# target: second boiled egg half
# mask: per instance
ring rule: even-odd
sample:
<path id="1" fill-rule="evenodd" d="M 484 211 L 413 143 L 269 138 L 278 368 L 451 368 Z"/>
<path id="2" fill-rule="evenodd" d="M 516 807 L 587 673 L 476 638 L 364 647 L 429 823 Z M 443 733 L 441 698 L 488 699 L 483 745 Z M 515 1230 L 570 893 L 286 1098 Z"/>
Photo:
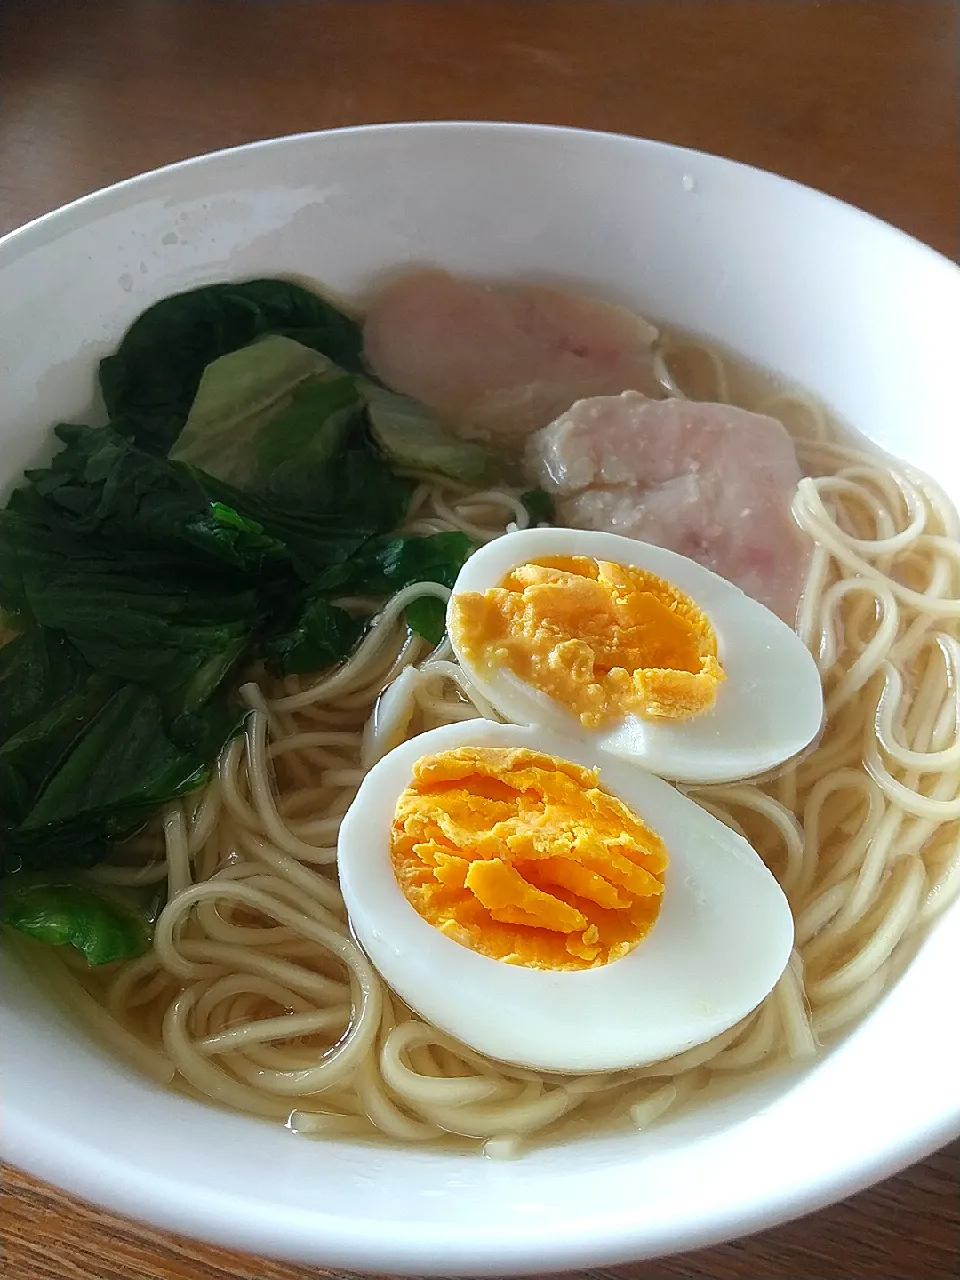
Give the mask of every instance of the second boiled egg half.
<path id="1" fill-rule="evenodd" d="M 340 883 L 354 933 L 387 983 L 419 1014 L 466 1045 L 495 1059 L 543 1070 L 569 1073 L 612 1070 L 664 1060 L 729 1028 L 756 1007 L 780 979 L 793 945 L 793 919 L 777 881 L 748 843 L 662 779 L 609 756 L 600 763 L 588 744 L 547 729 L 475 720 L 451 724 L 415 737 L 390 752 L 370 770 L 342 824 L 337 848 Z"/>
<path id="2" fill-rule="evenodd" d="M 822 685 L 815 661 L 795 632 L 774 614 L 733 585 L 685 556 L 617 534 L 545 527 L 506 534 L 478 550 L 462 567 L 448 604 L 448 632 L 457 657 L 475 687 L 506 720 L 545 728 L 586 741 L 597 751 L 626 758 L 662 776 L 682 782 L 722 782 L 761 774 L 804 749 L 820 732 L 823 715 Z"/>

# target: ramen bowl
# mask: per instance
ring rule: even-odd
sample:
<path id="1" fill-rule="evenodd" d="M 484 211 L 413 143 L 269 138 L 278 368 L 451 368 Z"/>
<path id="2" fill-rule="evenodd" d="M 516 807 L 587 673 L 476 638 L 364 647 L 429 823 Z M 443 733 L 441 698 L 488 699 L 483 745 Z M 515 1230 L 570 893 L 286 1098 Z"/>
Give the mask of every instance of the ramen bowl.
<path id="1" fill-rule="evenodd" d="M 960 330 L 960 272 L 952 263 L 887 225 L 815 191 L 726 160 L 649 141 L 541 127 L 454 123 L 381 126 L 279 139 L 199 158 L 125 182 L 51 214 L 0 241 L 1 468 L 5 485 L 49 449 L 49 424 L 97 413 L 95 367 L 141 310 L 166 294 L 221 279 L 293 273 L 360 303 L 387 273 L 426 262 L 478 276 L 537 279 L 590 291 L 710 338 L 818 395 L 842 421 L 893 453 L 931 472 L 960 500 L 960 455 L 949 424 L 956 421 L 956 337 Z M 5 952 L 2 987 L 6 1081 L 2 1152 L 9 1161 L 101 1205 L 188 1235 L 301 1262 L 383 1273 L 491 1275 L 610 1264 L 702 1246 L 816 1209 L 918 1160 L 960 1132 L 953 975 L 960 969 L 960 916 L 956 906 L 932 929 L 898 981 L 855 1030 L 810 1063 L 757 1078 L 641 1132 L 600 1134 L 529 1150 L 512 1161 L 426 1149 L 296 1137 L 286 1129 L 203 1104 L 141 1078 L 85 1032 L 37 976 Z"/>

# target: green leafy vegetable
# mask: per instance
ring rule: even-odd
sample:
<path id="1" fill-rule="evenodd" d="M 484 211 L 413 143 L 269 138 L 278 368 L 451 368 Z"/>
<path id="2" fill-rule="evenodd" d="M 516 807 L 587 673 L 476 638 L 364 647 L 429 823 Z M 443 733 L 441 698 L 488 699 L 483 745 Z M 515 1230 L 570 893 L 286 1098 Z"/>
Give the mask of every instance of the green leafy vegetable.
<path id="1" fill-rule="evenodd" d="M 359 554 L 328 570 L 317 579 L 315 586 L 319 591 L 347 594 L 385 595 L 417 582 L 429 581 L 452 587 L 461 568 L 474 547 L 472 540 L 462 532 L 444 532 L 421 537 L 408 538 L 400 537 L 382 539 L 372 542 Z"/>
<path id="2" fill-rule="evenodd" d="M 318 353 L 286 337 L 274 335 L 218 359 L 206 369 L 186 424 L 171 451 L 171 457 L 185 461 L 240 489 L 311 501 L 317 481 L 324 478 L 326 468 L 340 453 L 363 406 L 353 378 Z"/>
<path id="3" fill-rule="evenodd" d="M 134 911 L 82 885 L 22 883 L 6 887 L 0 907 L 0 916 L 5 924 L 41 941 L 56 946 L 70 945 L 83 954 L 90 964 L 99 966 L 120 959 L 140 955 L 146 950 L 149 940 L 147 925 Z"/>
<path id="4" fill-rule="evenodd" d="M 342 452 L 330 462 L 323 475 L 316 475 L 310 502 L 298 504 L 287 496 L 280 502 L 271 495 L 236 490 L 210 478 L 203 481 L 210 496 L 226 502 L 246 518 L 258 522 L 268 535 L 283 542 L 299 580 L 309 582 L 328 568 L 351 557 L 372 538 L 401 524 L 414 486 L 411 482 L 393 474 L 379 456 L 371 451 L 360 423 L 354 426 Z"/>
<path id="5" fill-rule="evenodd" d="M 70 538 L 79 532 L 109 540 L 115 550 L 161 551 L 191 564 L 253 572 L 288 557 L 283 542 L 269 536 L 257 522 L 243 517 L 225 503 L 210 499 L 197 472 L 186 466 L 153 456 L 111 430 L 61 424 L 55 432 L 65 445 L 46 469 L 26 473 L 36 497 L 44 499 L 50 508 L 37 512 L 48 525 L 62 521 Z"/>
<path id="6" fill-rule="evenodd" d="M 382 539 L 369 545 L 362 553 L 328 571 L 317 580 L 316 588 L 328 592 L 380 595 L 389 595 L 414 583 L 428 581 L 452 587 L 462 566 L 475 546 L 470 538 L 461 532 L 446 532 L 423 537 Z M 435 597 L 422 596 L 411 602 L 405 609 L 405 620 L 410 629 L 435 646 L 442 640 L 445 630 L 446 603 Z"/>
<path id="7" fill-rule="evenodd" d="M 164 691 L 180 689 L 189 705 L 198 705 L 229 671 L 249 642 L 259 618 L 260 606 L 256 592 L 210 574 L 195 578 L 178 562 L 155 561 L 74 536 L 62 527 L 46 525 L 11 506 L 0 514 L 0 536 L 6 552 L 0 567 L 0 599 L 7 608 L 18 601 L 21 619 L 65 634 L 93 669 Z"/>
<path id="8" fill-rule="evenodd" d="M 317 596 L 299 618 L 306 583 L 366 547 L 372 538 L 401 521 L 410 492 L 410 483 L 395 478 L 365 442 L 359 422 L 349 447 L 330 461 L 329 475 L 317 484 L 318 510 L 281 509 L 259 495 L 235 494 L 220 482 L 183 464 L 153 457 L 108 429 L 68 428 L 66 449 L 0 512 L 0 601 L 23 633 L 0 649 L 0 871 L 93 863 L 103 856 L 111 840 L 127 833 L 160 805 L 200 784 L 240 719 L 230 697 L 231 678 L 242 662 L 264 654 L 286 670 L 318 670 L 346 657 L 363 627 Z M 168 536 L 164 538 L 164 500 L 169 500 Z"/>
<path id="9" fill-rule="evenodd" d="M 161 804 L 201 783 L 224 741 L 234 732 L 240 715 L 229 697 L 228 678 L 262 626 L 263 605 L 257 588 L 231 578 L 219 558 L 178 539 L 172 527 L 166 555 L 138 550 L 135 521 L 129 537 L 110 540 L 81 530 L 57 503 L 40 497 L 35 488 L 18 491 L 0 517 L 0 597 L 23 631 L 0 649 L 0 725 L 6 730 L 0 752 L 0 870 L 91 863 L 103 856 L 108 842 L 133 828 Z"/>
<path id="10" fill-rule="evenodd" d="M 326 300 L 290 281 L 262 279 L 245 282 L 214 284 L 166 298 L 145 311 L 129 329 L 116 353 L 100 363 L 100 386 L 109 413 L 117 428 L 150 452 L 166 454 L 186 422 L 206 367 L 222 356 L 246 346 L 268 333 L 285 335 L 324 354 L 348 372 L 362 372 L 362 331 L 360 325 Z"/>
<path id="11" fill-rule="evenodd" d="M 551 497 L 541 488 L 537 487 L 521 494 L 521 501 L 526 509 L 530 518 L 531 524 L 551 523 L 555 517 L 553 502 Z"/>
<path id="12" fill-rule="evenodd" d="M 267 492 L 279 498 L 309 500 L 316 479 L 336 455 L 358 415 L 365 413 L 374 441 L 385 458 L 401 470 L 420 475 L 436 475 L 477 487 L 505 480 L 511 468 L 502 455 L 479 443 L 463 441 L 446 431 L 424 407 L 365 378 L 348 374 L 323 356 L 288 337 L 273 334 L 219 358 L 206 369 L 185 425 L 169 456 L 191 464 L 240 489 Z"/>
<path id="13" fill-rule="evenodd" d="M 410 603 L 405 610 L 405 620 L 412 631 L 421 636 L 434 646 L 438 645 L 443 638 L 446 628 L 446 605 L 444 601 L 432 596 L 421 596 Z"/>
<path id="14" fill-rule="evenodd" d="M 0 747 L 0 870 L 39 869 L 57 865 L 91 865 L 103 857 L 109 842 L 133 833 L 157 808 L 205 783 L 220 747 L 241 727 L 242 710 L 228 701 L 212 701 L 200 711 L 169 716 L 157 696 L 133 683 L 111 690 L 107 681 L 94 677 Z"/>
<path id="15" fill-rule="evenodd" d="M 363 624 L 355 620 L 344 610 L 321 598 L 307 598 L 289 630 L 269 640 L 264 647 L 264 655 L 275 670 L 282 675 L 308 673 L 322 670 L 343 658 L 352 649 L 363 629 Z"/>
<path id="16" fill-rule="evenodd" d="M 289 628 L 266 644 L 265 655 L 275 670 L 283 675 L 319 670 L 349 653 L 364 627 L 333 602 L 340 596 L 386 597 L 416 582 L 430 581 L 451 587 L 474 544 L 464 533 L 452 532 L 412 538 L 382 538 L 371 540 L 361 551 L 322 573 L 301 596 L 296 616 Z M 404 612 L 408 626 L 435 645 L 444 634 L 445 602 L 423 598 L 413 601 Z"/>
<path id="17" fill-rule="evenodd" d="M 504 455 L 480 443 L 462 440 L 447 431 L 427 409 L 414 400 L 379 386 L 367 379 L 359 379 L 359 384 L 366 403 L 373 436 L 387 458 L 403 470 L 420 475 L 445 477 L 476 488 L 510 481 L 514 468 Z"/>
<path id="18" fill-rule="evenodd" d="M 350 374 L 313 349 L 289 337 L 272 334 L 218 358 L 206 368 L 183 429 L 171 448 L 170 456 L 188 462 L 240 489 L 286 493 L 309 493 L 312 475 L 335 455 L 354 418 L 365 410 L 374 441 L 388 461 L 408 472 L 446 477 L 478 488 L 506 479 L 510 468 L 502 455 L 482 444 L 460 440 L 445 429 L 423 406 L 368 379 Z M 272 474 L 284 468 L 282 478 Z"/>
<path id="19" fill-rule="evenodd" d="M 86 666 L 77 652 L 62 635 L 34 628 L 15 636 L 0 648 L 0 742 L 6 744 L 50 705 L 73 690 L 80 675 L 85 674 Z"/>
<path id="20" fill-rule="evenodd" d="M 101 853 L 95 833 L 51 829 L 25 835 L 23 825 L 48 780 L 52 778 L 110 697 L 114 686 L 107 680 L 91 676 L 79 683 L 74 691 L 53 701 L 17 733 L 7 738 L 0 747 L 0 871 L 11 871 L 23 866 L 43 865 L 48 859 L 83 864 L 93 862 Z"/>
<path id="21" fill-rule="evenodd" d="M 221 748 L 242 724 L 231 686 L 244 664 L 263 659 L 282 674 L 323 669 L 347 657 L 368 622 L 337 604 L 345 596 L 381 599 L 418 580 L 452 585 L 473 544 L 462 533 L 397 538 L 414 486 L 407 473 L 444 476 L 472 486 L 503 480 L 508 472 L 492 450 L 453 438 L 420 406 L 379 386 L 364 373 L 360 325 L 327 302 L 290 281 L 262 280 L 209 286 L 159 302 L 136 321 L 99 373 L 110 426 L 61 425 L 56 429 L 63 446 L 47 467 L 29 472 L 0 515 L 0 607 L 18 634 L 0 646 L 0 875 L 20 870 L 48 877 L 59 867 L 92 865 L 161 806 L 204 783 Z M 119 940 L 113 904 L 72 884 L 47 885 L 19 903 L 28 932 L 76 945 L 89 958 L 131 954 L 135 942 Z M 444 634 L 444 602 L 423 596 L 407 607 L 407 624 L 436 645 Z"/>
<path id="22" fill-rule="evenodd" d="M 104 836 L 126 834 L 157 807 L 195 788 L 210 775 L 209 741 L 196 720 L 179 722 L 188 725 L 191 741 L 175 741 L 174 730 L 168 726 L 158 697 L 132 684 L 121 687 L 102 707 L 51 780 L 47 783 L 20 829 L 28 835 L 58 826 L 83 824 L 99 826 Z M 232 717 L 233 728 L 239 728 L 239 709 Z"/>
<path id="23" fill-rule="evenodd" d="M 184 463 L 152 456 L 109 428 L 60 426 L 56 433 L 66 444 L 46 469 L 28 472 L 29 487 L 15 491 L 10 510 L 46 528 L 63 554 L 85 553 L 90 546 L 98 547 L 108 560 L 132 564 L 139 576 L 144 554 L 178 574 L 239 573 L 242 581 L 291 572 L 306 581 L 402 520 L 413 485 L 393 474 L 368 443 L 358 420 L 341 450 L 315 477 L 309 503 L 299 507 L 267 495 L 246 493 Z M 6 542 L 0 538 L 0 583 L 7 584 L 8 609 L 16 613 L 24 606 L 15 589 L 18 574 Z"/>

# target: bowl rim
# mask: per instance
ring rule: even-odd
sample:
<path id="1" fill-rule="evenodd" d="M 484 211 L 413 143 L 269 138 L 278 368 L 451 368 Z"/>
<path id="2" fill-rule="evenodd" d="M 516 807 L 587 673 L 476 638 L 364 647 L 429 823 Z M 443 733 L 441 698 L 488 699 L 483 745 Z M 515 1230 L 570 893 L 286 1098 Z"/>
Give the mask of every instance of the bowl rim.
<path id="1" fill-rule="evenodd" d="M 35 1159 L 34 1132 L 41 1138 L 49 1132 L 21 1117 L 6 1117 L 5 1157 L 11 1165 L 109 1212 L 212 1245 L 302 1265 L 344 1269 L 373 1276 L 424 1277 L 517 1277 L 569 1272 L 582 1268 L 615 1267 L 696 1251 L 760 1233 L 813 1214 L 897 1174 L 960 1137 L 960 1116 L 919 1136 L 914 1144 L 880 1155 L 783 1198 L 775 1196 L 685 1226 L 680 1242 L 674 1225 L 639 1231 L 628 1222 L 596 1218 L 598 1230 L 590 1235 L 579 1221 L 570 1235 L 479 1238 L 432 1225 L 432 1237 L 425 1239 L 419 1226 L 391 1223 L 389 1232 L 368 1240 L 359 1238 L 351 1223 L 327 1214 L 255 1208 L 247 1199 L 207 1188 L 202 1201 L 184 1200 L 175 1181 L 138 1169 L 135 1183 L 126 1164 L 92 1157 L 81 1143 L 52 1134 L 59 1149 Z"/>
<path id="2" fill-rule="evenodd" d="M 254 1207 L 249 1200 L 209 1188 L 201 1201 L 183 1201 L 173 1180 L 139 1168 L 131 1179 L 130 1166 L 118 1158 L 102 1159 L 77 1140 L 48 1129 L 33 1115 L 8 1111 L 0 1136 L 0 1148 L 12 1164 L 115 1212 L 225 1246 L 296 1261 L 361 1270 L 381 1270 L 385 1258 L 396 1275 L 504 1275 L 615 1265 L 702 1248 L 742 1235 L 762 1231 L 817 1210 L 857 1192 L 916 1163 L 960 1135 L 960 1091 L 953 1105 L 925 1128 L 891 1145 L 877 1144 L 870 1151 L 832 1165 L 789 1195 L 778 1190 L 685 1224 L 681 1240 L 675 1223 L 660 1228 L 598 1218 L 592 1234 L 579 1220 L 569 1238 L 555 1232 L 548 1240 L 533 1233 L 481 1238 L 467 1229 L 442 1228 L 427 1242 L 403 1224 L 390 1224 L 390 1233 L 359 1240 L 349 1223 L 324 1214 Z M 473 120 L 409 121 L 347 126 L 264 138 L 175 161 L 91 191 L 0 236 L 0 269 L 84 224 L 104 206 L 120 212 L 138 199 L 142 189 L 171 172 L 180 174 L 211 163 L 329 137 L 418 132 L 490 132 L 617 140 L 645 150 L 668 151 L 690 159 L 746 171 L 753 180 L 792 188 L 806 200 L 814 198 L 866 220 L 960 276 L 957 262 L 899 228 L 842 199 L 760 167 L 693 148 L 622 133 L 535 123 Z"/>
<path id="3" fill-rule="evenodd" d="M 400 133 L 412 130 L 436 132 L 495 132 L 520 134 L 545 133 L 550 135 L 623 141 L 649 150 L 666 150 L 695 159 L 734 167 L 779 186 L 785 184 L 808 197 L 838 206 L 903 239 L 953 270 L 960 271 L 960 263 L 908 232 L 853 203 L 779 173 L 720 154 L 657 139 L 609 130 L 594 130 L 581 127 L 513 121 L 466 119 L 413 120 L 352 125 L 265 137 L 172 161 L 95 189 L 30 219 L 0 236 L 0 266 L 50 241 L 52 232 L 62 234 L 78 227 L 80 218 L 100 202 L 136 194 L 137 188 L 173 171 L 183 172 L 215 160 L 248 155 L 284 144 L 305 143 L 323 137 Z"/>

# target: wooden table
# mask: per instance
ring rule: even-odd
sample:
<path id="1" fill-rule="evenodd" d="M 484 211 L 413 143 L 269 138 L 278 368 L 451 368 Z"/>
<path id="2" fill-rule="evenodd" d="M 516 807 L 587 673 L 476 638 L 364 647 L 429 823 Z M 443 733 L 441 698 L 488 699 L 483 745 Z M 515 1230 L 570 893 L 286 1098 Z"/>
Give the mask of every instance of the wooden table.
<path id="1" fill-rule="evenodd" d="M 0 232 L 116 179 L 189 155 L 266 136 L 355 123 L 422 118 L 486 118 L 563 123 L 657 137 L 745 160 L 828 190 L 897 224 L 951 256 L 958 254 L 960 183 L 957 106 L 960 12 L 955 4 L 910 1 L 668 0 L 632 3 L 479 2 L 416 4 L 402 2 L 306 3 L 200 0 L 179 3 L 0 0 Z M 633 1280 L 688 1276 L 758 1280 L 946 1280 L 960 1272 L 959 1144 L 844 1204 L 759 1237 L 617 1273 Z M 9 1280 L 304 1280 L 310 1272 L 210 1248 L 118 1220 L 11 1170 L 1 1205 Z"/>

